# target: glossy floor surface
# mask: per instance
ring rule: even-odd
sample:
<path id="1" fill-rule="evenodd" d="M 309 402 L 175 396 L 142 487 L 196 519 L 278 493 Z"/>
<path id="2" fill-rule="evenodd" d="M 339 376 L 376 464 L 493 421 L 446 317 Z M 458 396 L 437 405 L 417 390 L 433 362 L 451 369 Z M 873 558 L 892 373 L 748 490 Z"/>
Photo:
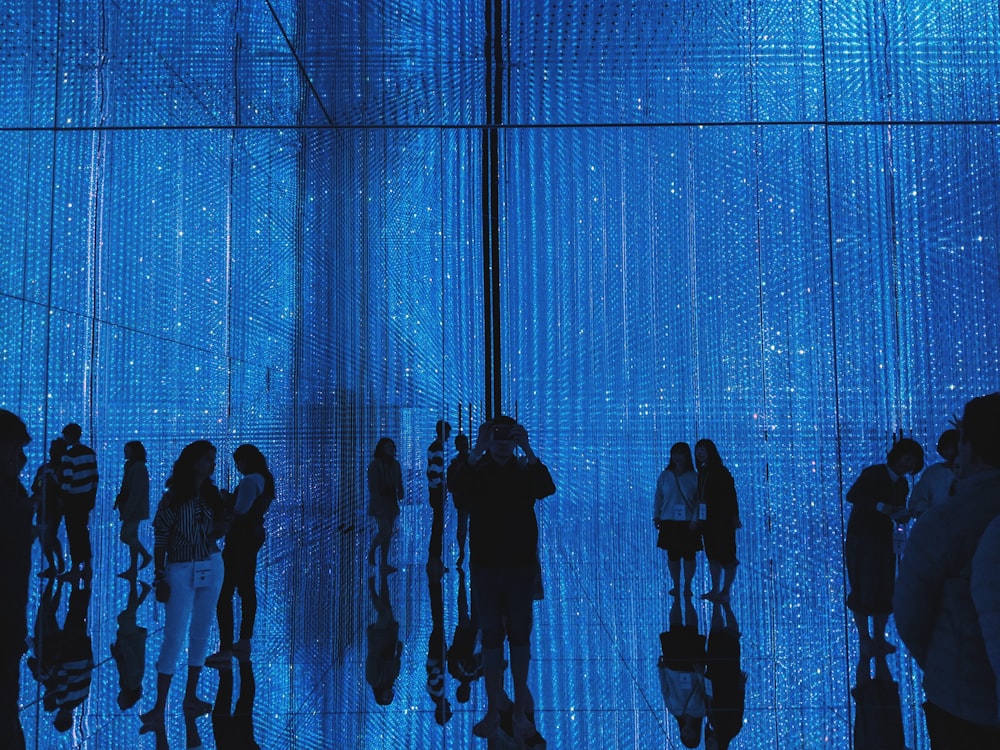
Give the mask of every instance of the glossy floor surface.
<path id="1" fill-rule="evenodd" d="M 29 623 L 39 637 L 54 638 L 70 656 L 91 645 L 95 663 L 89 684 L 78 674 L 68 692 L 78 691 L 71 728 L 61 733 L 26 660 L 22 680 L 22 719 L 30 748 L 138 748 L 487 748 L 471 731 L 486 706 L 482 680 L 473 681 L 468 703 L 457 700 L 459 682 L 445 672 L 443 690 L 447 708 L 432 699 L 427 667 L 451 644 L 465 604 L 459 592 L 468 575 L 455 564 L 454 510 L 450 508 L 445 533 L 445 561 L 449 569 L 438 578 L 425 570 L 431 512 L 425 502 L 405 504 L 390 558 L 400 569 L 384 579 L 364 560 L 369 531 L 361 518 L 309 530 L 272 532 L 261 555 L 259 616 L 251 657 L 224 670 L 205 669 L 200 693 L 215 704 L 211 714 L 186 722 L 180 707 L 182 687 L 176 678 L 164 734 L 140 733 L 140 712 L 151 706 L 164 610 L 151 595 L 139 602 L 143 590 L 114 575 L 126 562 L 124 549 L 113 543 L 116 530 L 110 523 L 93 529 L 96 545 L 105 550 L 89 592 L 67 583 L 46 589 L 42 578 L 33 595 Z M 690 606 L 668 596 L 666 561 L 653 545 L 653 534 L 603 528 L 584 541 L 566 534 L 555 507 L 540 507 L 545 597 L 536 604 L 530 681 L 536 700 L 536 724 L 551 748 L 681 748 L 677 723 L 665 710 L 657 669 L 661 633 L 670 627 L 671 617 L 697 621 L 700 634 L 713 636 L 712 626 L 739 624 L 742 671 L 747 674 L 744 724 L 731 748 L 851 748 L 855 681 L 850 653 L 827 653 L 814 642 L 789 643 L 775 627 L 775 613 L 789 608 L 791 617 L 816 618 L 816 612 L 796 612 L 794 587 L 745 562 L 731 598 L 734 622 L 698 598 L 709 587 L 704 563 L 701 559 Z M 397 621 L 402 661 L 390 706 L 377 705 L 365 675 L 374 668 L 375 639 L 391 619 Z M 903 727 L 908 748 L 926 746 L 908 657 L 896 654 L 887 662 L 901 689 Z M 143 695 L 136 706 L 123 710 L 118 707 L 119 677 L 144 666 Z M 112 658 L 129 650 L 141 655 L 142 627 L 148 631 L 144 659 Z"/>

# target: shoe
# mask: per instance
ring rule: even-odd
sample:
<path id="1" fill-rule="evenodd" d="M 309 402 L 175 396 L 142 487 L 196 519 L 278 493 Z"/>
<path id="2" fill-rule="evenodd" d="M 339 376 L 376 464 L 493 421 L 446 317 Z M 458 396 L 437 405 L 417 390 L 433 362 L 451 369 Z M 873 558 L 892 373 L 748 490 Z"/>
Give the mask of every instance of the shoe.
<path id="1" fill-rule="evenodd" d="M 668 595 L 671 596 L 676 597 L 678 594 L 678 588 L 675 586 L 668 591 Z"/>
<path id="2" fill-rule="evenodd" d="M 62 582 L 77 582 L 82 576 L 81 571 L 74 569 L 70 569 L 57 576 L 57 579 Z"/>
<path id="3" fill-rule="evenodd" d="M 248 657 L 251 652 L 251 643 L 249 639 L 245 638 L 241 638 L 232 646 L 232 655 L 239 659 Z"/>
<path id="4" fill-rule="evenodd" d="M 383 565 L 383 572 L 386 574 L 390 574 L 398 572 L 398 568 L 389 564 Z"/>
<path id="5" fill-rule="evenodd" d="M 152 555 L 147 553 L 143 557 L 139 567 L 140 571 L 141 570 L 149 566 L 152 561 Z"/>
<path id="6" fill-rule="evenodd" d="M 714 590 L 703 594 L 699 596 L 701 600 L 710 601 L 716 601 L 716 597 L 719 595 Z"/>
<path id="7" fill-rule="evenodd" d="M 488 739 L 495 737 L 500 725 L 500 717 L 499 712 L 493 713 L 487 712 L 486 716 L 474 725 L 472 731 L 475 736 Z"/>
<path id="8" fill-rule="evenodd" d="M 731 601 L 730 594 L 727 592 L 719 592 L 713 601 L 717 602 L 724 605 L 729 605 Z"/>
<path id="9" fill-rule="evenodd" d="M 57 577 L 57 569 L 53 566 L 49 566 L 49 567 L 37 573 L 37 577 L 51 579 Z"/>
<path id="10" fill-rule="evenodd" d="M 201 716 L 210 713 L 213 707 L 212 703 L 203 700 L 195 696 L 185 698 L 182 705 L 185 716 Z"/>
<path id="11" fill-rule="evenodd" d="M 208 656 L 205 660 L 205 665 L 214 668 L 223 668 L 227 666 L 231 668 L 231 664 L 233 657 L 233 651 L 229 649 L 219 649 L 221 650 Z"/>
<path id="12" fill-rule="evenodd" d="M 135 570 L 130 568 L 118 573 L 116 576 L 127 580 L 135 578 L 137 574 Z"/>

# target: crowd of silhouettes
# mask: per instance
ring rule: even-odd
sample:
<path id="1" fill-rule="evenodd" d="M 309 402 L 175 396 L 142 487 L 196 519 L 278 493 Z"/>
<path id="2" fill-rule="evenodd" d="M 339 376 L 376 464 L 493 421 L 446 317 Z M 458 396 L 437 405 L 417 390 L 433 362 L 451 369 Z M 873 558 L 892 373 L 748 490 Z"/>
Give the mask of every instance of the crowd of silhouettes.
<path id="1" fill-rule="evenodd" d="M 902 747 L 900 695 L 886 661 L 898 648 L 887 639 L 888 619 L 895 613 L 898 634 L 923 671 L 926 722 L 933 750 L 1000 745 L 1000 448 L 1000 392 L 972 400 L 936 444 L 942 461 L 924 469 L 924 450 L 913 438 L 896 438 L 884 461 L 863 469 L 845 493 L 849 514 L 844 547 L 848 587 L 846 602 L 858 629 L 855 740 L 858 747 Z M 153 552 L 142 544 L 141 523 L 150 517 L 150 482 L 145 445 L 133 440 L 123 446 L 125 462 L 115 503 L 130 564 L 118 574 L 130 584 L 111 653 L 119 675 L 118 705 L 125 711 L 141 700 L 148 634 L 136 614 L 151 590 L 166 609 L 153 704 L 141 715 L 143 729 L 162 737 L 168 696 L 181 650 L 187 645 L 187 671 L 182 706 L 188 719 L 211 712 L 219 747 L 254 747 L 251 712 L 255 684 L 249 657 L 257 610 L 257 559 L 266 538 L 264 517 L 275 498 L 275 482 L 263 453 L 251 444 L 240 445 L 232 455 L 240 480 L 232 493 L 215 486 L 216 447 L 201 439 L 181 450 L 153 516 Z M 557 490 L 548 469 L 536 456 L 524 426 L 506 415 L 482 423 L 473 446 L 460 427 L 449 462 L 450 423 L 438 420 L 426 467 L 431 517 L 426 570 L 432 623 L 425 662 L 428 692 L 438 724 L 452 719 L 446 678 L 455 679 L 458 703 L 470 701 L 472 682 L 483 677 L 487 703 L 473 734 L 527 748 L 544 747 L 529 683 L 534 601 L 543 596 L 536 503 Z M 10 748 L 25 747 L 18 711 L 20 661 L 30 646 L 28 667 L 43 688 L 42 704 L 60 732 L 70 729 L 76 709 L 89 695 L 95 656 L 87 624 L 94 567 L 89 525 L 99 482 L 95 452 L 84 442 L 81 426 L 70 422 L 52 442 L 28 492 L 20 482 L 31 434 L 17 415 L 0 409 L 0 495 L 7 513 L 0 531 L 0 591 L 0 727 Z M 653 491 L 656 546 L 666 551 L 671 603 L 668 629 L 660 634 L 658 669 L 666 710 L 675 717 L 685 747 L 727 748 L 743 726 L 747 677 L 741 668 L 740 633 L 732 605 L 741 517 L 735 481 L 713 440 L 701 439 L 694 445 L 674 443 Z M 367 473 L 368 513 L 376 522 L 367 562 L 379 568 L 367 582 L 377 619 L 369 626 L 366 675 L 377 704 L 391 704 L 403 647 L 388 588 L 391 543 L 403 496 L 403 474 L 392 438 L 378 439 Z M 458 621 L 449 647 L 444 632 L 443 539 L 446 490 L 451 492 L 457 518 Z M 44 585 L 30 639 L 26 613 L 32 542 L 38 537 Z M 700 597 L 711 609 L 707 637 L 699 624 L 692 583 L 703 551 L 711 585 Z M 219 695 L 227 696 L 224 707 L 198 695 L 199 676 L 206 662 L 221 669 Z M 231 711 L 233 658 L 240 666 L 242 696 Z M 218 651 L 207 657 L 213 618 L 219 625 Z M 68 608 L 62 625 L 57 614 L 68 587 Z M 153 563 L 153 585 L 138 578 Z M 238 595 L 242 620 L 236 629 L 234 600 Z M 59 537 L 64 523 L 69 565 Z M 907 477 L 922 474 L 911 492 Z M 509 666 L 513 700 L 505 685 Z M 469 589 L 464 568 L 468 544 Z"/>
<path id="2" fill-rule="evenodd" d="M 211 620 L 219 617 L 220 653 L 240 660 L 240 673 L 253 683 L 249 655 L 256 610 L 255 570 L 258 553 L 264 540 L 264 516 L 274 498 L 274 481 L 263 455 L 252 444 L 238 447 L 233 458 L 243 479 L 233 493 L 220 492 L 213 482 L 216 448 L 205 440 L 187 445 L 174 464 L 152 524 L 156 540 L 151 553 L 142 542 L 141 523 L 150 517 L 150 482 L 145 445 L 131 440 L 123 446 L 125 462 L 113 507 L 121 522 L 119 538 L 128 551 L 129 566 L 117 574 L 129 583 L 129 594 L 110 651 L 119 676 L 118 706 L 126 711 L 141 700 L 148 630 L 139 625 L 137 612 L 152 589 L 165 608 L 164 635 L 157 664 L 157 692 L 152 707 L 142 715 L 142 729 L 163 736 L 168 691 L 185 639 L 188 647 L 187 683 L 182 707 L 189 718 L 210 712 L 214 705 L 197 695 L 198 678 L 206 657 Z M 34 474 L 30 496 L 19 479 L 27 459 L 24 450 L 31 438 L 22 420 L 11 412 L 0 409 L 0 496 L 8 516 L 0 527 L 2 597 L 0 601 L 0 656 L 0 733 L 7 748 L 25 747 L 19 712 L 19 663 L 30 646 L 28 669 L 42 687 L 42 708 L 54 714 L 53 726 L 62 733 L 73 727 L 74 710 L 88 699 L 95 659 L 88 621 L 94 574 L 89 518 L 96 505 L 99 479 L 96 452 L 83 441 L 82 427 L 70 422 L 50 444 L 47 459 Z M 37 573 L 44 581 L 31 638 L 27 638 L 27 604 L 33 539 L 38 538 L 43 568 Z M 219 736 L 253 736 L 238 724 L 239 710 L 220 722 Z M 241 599 L 240 641 L 233 642 L 233 595 Z M 153 584 L 138 579 L 141 571 L 154 562 Z M 59 527 L 64 526 L 70 561 L 66 564 Z M 60 625 L 59 610 L 68 587 L 68 608 Z M 221 554 L 218 540 L 225 538 L 225 554 Z"/>

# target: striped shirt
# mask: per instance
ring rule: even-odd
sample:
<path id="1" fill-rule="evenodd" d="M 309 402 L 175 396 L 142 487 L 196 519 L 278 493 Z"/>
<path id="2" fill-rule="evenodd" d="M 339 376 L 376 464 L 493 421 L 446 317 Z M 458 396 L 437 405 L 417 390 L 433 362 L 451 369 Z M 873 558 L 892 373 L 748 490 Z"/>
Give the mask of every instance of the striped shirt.
<path id="1" fill-rule="evenodd" d="M 212 509 L 200 496 L 186 502 L 177 507 L 172 501 L 173 493 L 169 489 L 160 501 L 153 523 L 156 548 L 166 548 L 168 563 L 188 562 L 208 559 L 213 554 L 220 551 L 215 539 L 212 535 L 215 521 Z"/>
<path id="2" fill-rule="evenodd" d="M 92 449 L 81 443 L 67 445 L 65 452 L 61 458 L 60 469 L 61 488 L 64 495 L 74 497 L 92 496 L 96 494 L 99 477 L 97 469 L 96 455 Z"/>
<path id="3" fill-rule="evenodd" d="M 427 453 L 427 469 L 426 473 L 428 480 L 428 487 L 432 489 L 442 488 L 444 484 L 444 477 L 445 473 L 444 464 L 444 450 L 441 440 L 435 440 L 429 447 Z"/>

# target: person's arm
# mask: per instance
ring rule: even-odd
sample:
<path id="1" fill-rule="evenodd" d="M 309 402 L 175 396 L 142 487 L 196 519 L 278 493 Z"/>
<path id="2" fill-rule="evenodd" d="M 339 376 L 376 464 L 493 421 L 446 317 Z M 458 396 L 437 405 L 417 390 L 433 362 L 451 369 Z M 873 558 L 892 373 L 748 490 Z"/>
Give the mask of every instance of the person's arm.
<path id="1" fill-rule="evenodd" d="M 159 504 L 153 521 L 154 537 L 154 547 L 153 551 L 154 563 L 154 578 L 153 585 L 158 588 L 157 599 L 164 602 L 169 596 L 169 587 L 166 582 L 166 572 L 165 568 L 167 560 L 169 534 L 176 517 L 175 512 L 169 505 L 168 494 L 165 494 Z"/>
<path id="2" fill-rule="evenodd" d="M 900 563 L 893 602 L 893 607 L 897 631 L 913 657 L 923 667 L 940 604 L 944 583 L 947 545 L 941 542 L 947 535 L 948 515 L 937 512 L 933 507 L 913 526 Z"/>
<path id="3" fill-rule="evenodd" d="M 404 490 L 401 466 L 397 460 L 394 464 L 395 474 L 395 494 L 397 500 L 402 500 L 404 497 Z"/>
<path id="4" fill-rule="evenodd" d="M 918 517 L 928 510 L 932 506 L 933 483 L 934 467 L 928 467 L 920 478 L 916 483 L 914 487 L 907 506 L 910 513 L 913 517 Z"/>
<path id="5" fill-rule="evenodd" d="M 995 674 L 1000 674 L 1000 519 L 996 519 L 989 525 L 981 538 L 972 563 L 971 586 L 972 599 L 979 618 L 979 623 L 990 664 Z M 997 685 L 998 700 L 1000 698 L 1000 680 Z"/>
<path id="6" fill-rule="evenodd" d="M 548 469 L 542 462 L 535 458 L 535 463 L 527 463 L 527 471 L 530 472 L 532 493 L 535 499 L 541 499 L 553 495 L 556 491 L 556 487 Z"/>
<path id="7" fill-rule="evenodd" d="M 653 517 L 654 523 L 658 528 L 662 518 L 663 503 L 664 498 L 661 486 L 662 480 L 662 472 L 657 480 L 654 496 L 654 510 Z"/>
<path id="8" fill-rule="evenodd" d="M 144 463 L 140 463 L 137 467 L 135 483 L 132 489 L 137 502 L 141 502 L 144 507 L 148 507 L 149 497 L 149 475 L 147 467 Z"/>
<path id="9" fill-rule="evenodd" d="M 73 470 L 73 463 L 68 454 L 64 452 L 60 459 L 60 463 L 59 467 L 58 476 L 60 487 L 63 493 L 70 492 Z"/>
<path id="10" fill-rule="evenodd" d="M 492 422 L 486 422 L 479 426 L 475 443 L 470 452 L 468 461 L 471 466 L 475 466 L 485 455 L 488 449 L 489 444 L 490 432 L 492 426 Z"/>

